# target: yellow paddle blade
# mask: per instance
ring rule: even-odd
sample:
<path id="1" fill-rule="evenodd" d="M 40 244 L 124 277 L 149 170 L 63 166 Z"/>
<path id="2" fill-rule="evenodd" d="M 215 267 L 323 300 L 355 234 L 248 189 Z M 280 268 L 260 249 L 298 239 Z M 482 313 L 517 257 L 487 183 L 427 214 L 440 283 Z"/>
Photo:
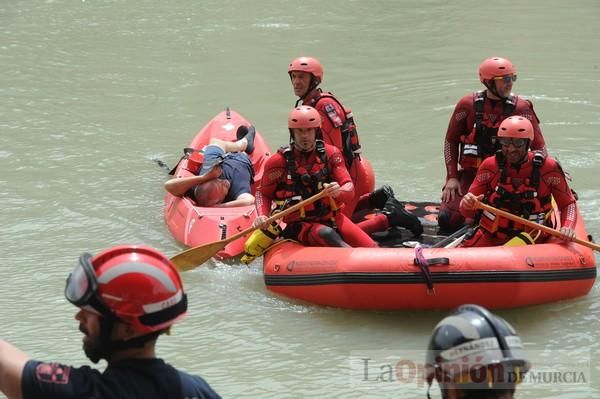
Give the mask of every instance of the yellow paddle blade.
<path id="1" fill-rule="evenodd" d="M 191 248 L 174 256 L 170 259 L 175 265 L 179 272 L 191 270 L 204 263 L 213 257 L 215 254 L 226 246 L 228 242 L 220 241 L 210 243 L 202 246 Z"/>

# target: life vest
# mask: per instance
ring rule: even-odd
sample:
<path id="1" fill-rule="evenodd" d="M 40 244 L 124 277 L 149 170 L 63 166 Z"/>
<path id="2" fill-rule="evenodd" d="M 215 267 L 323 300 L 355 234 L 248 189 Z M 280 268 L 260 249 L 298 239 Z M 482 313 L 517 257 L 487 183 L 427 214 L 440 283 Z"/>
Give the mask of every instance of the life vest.
<path id="1" fill-rule="evenodd" d="M 299 165 L 296 161 L 293 150 L 290 146 L 282 147 L 277 151 L 286 159 L 287 170 L 286 181 L 278 187 L 274 194 L 274 200 L 278 206 L 275 211 L 286 208 L 296 203 L 308 198 L 321 191 L 324 183 L 328 183 L 332 181 L 331 174 L 328 165 L 328 160 L 325 149 L 325 143 L 321 140 L 316 140 L 316 154 L 315 161 L 308 170 L 305 165 Z M 337 203 L 331 197 L 326 197 L 312 203 L 300 209 L 300 220 L 304 220 L 308 221 L 333 219 L 338 209 Z"/>
<path id="2" fill-rule="evenodd" d="M 474 105 L 475 111 L 475 120 L 473 128 L 470 133 L 461 136 L 461 146 L 459 163 L 463 169 L 477 169 L 484 159 L 495 154 L 498 149 L 496 141 L 498 128 L 502 121 L 504 119 L 512 114 L 516 106 L 517 97 L 511 94 L 504 100 L 503 115 L 495 121 L 484 120 L 484 105 L 487 93 L 483 90 L 475 93 Z"/>
<path id="3" fill-rule="evenodd" d="M 531 162 L 533 163 L 531 175 L 515 188 L 512 183 L 512 179 L 507 175 L 504 158 L 501 152 L 497 152 L 496 159 L 500 172 L 500 178 L 494 190 L 485 202 L 495 207 L 539 224 L 544 224 L 550 219 L 552 208 L 552 198 L 551 193 L 544 197 L 539 197 L 540 169 L 546 160 L 542 152 L 534 152 Z M 511 237 L 522 231 L 532 231 L 524 225 L 496 215 L 487 211 L 483 211 L 480 222 L 480 226 L 488 231 L 501 237 Z"/>
<path id="4" fill-rule="evenodd" d="M 354 124 L 353 114 L 351 109 L 346 109 L 336 97 L 331 92 L 321 92 L 319 97 L 317 98 L 312 106 L 316 108 L 319 101 L 325 98 L 331 98 L 338 104 L 343 111 L 344 120 L 342 121 L 340 117 L 335 110 L 334 106 L 328 103 L 324 108 L 326 114 L 335 128 L 340 128 L 342 140 L 342 152 L 348 169 L 350 168 L 355 158 L 359 158 L 362 151 L 355 123 Z"/>

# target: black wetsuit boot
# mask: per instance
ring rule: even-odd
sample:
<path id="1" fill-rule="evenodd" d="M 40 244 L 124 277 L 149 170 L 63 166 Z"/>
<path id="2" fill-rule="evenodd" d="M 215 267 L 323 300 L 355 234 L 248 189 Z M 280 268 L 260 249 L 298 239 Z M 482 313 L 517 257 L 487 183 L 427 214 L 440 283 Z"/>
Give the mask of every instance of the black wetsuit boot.
<path id="1" fill-rule="evenodd" d="M 378 209 L 383 209 L 386 203 L 390 198 L 394 198 L 394 192 L 391 186 L 387 185 L 383 185 L 383 186 L 375 190 L 369 194 L 369 204 L 371 208 Z"/>
<path id="2" fill-rule="evenodd" d="M 423 232 L 423 227 L 418 217 L 405 210 L 404 205 L 399 201 L 394 198 L 389 198 L 382 211 L 388 218 L 389 227 L 393 227 L 398 226 L 406 228 L 412 232 L 415 237 L 420 236 Z"/>

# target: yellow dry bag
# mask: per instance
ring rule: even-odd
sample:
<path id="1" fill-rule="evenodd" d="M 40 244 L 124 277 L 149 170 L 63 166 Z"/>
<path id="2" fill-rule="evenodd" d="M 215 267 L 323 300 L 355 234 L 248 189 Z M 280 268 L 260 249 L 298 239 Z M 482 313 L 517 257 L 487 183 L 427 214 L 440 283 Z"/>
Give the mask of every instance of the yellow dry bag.
<path id="1" fill-rule="evenodd" d="M 265 251 L 270 247 L 273 242 L 281 233 L 281 227 L 276 223 L 274 222 L 269 224 L 266 229 L 259 229 L 253 232 L 253 233 L 246 241 L 244 247 L 245 253 L 241 260 L 244 264 L 248 264 L 253 261 L 257 257 L 262 256 Z"/>

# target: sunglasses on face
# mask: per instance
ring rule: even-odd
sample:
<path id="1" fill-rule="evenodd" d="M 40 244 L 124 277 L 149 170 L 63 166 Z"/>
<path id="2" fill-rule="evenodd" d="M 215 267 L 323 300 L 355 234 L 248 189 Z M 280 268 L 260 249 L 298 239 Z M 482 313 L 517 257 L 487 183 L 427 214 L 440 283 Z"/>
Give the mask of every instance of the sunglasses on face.
<path id="1" fill-rule="evenodd" d="M 517 75 L 515 74 L 511 75 L 498 76 L 493 78 L 495 80 L 501 80 L 506 84 L 510 83 L 511 81 L 514 82 L 517 80 Z"/>
<path id="2" fill-rule="evenodd" d="M 501 146 L 507 147 L 512 144 L 515 148 L 520 148 L 526 145 L 528 140 L 529 139 L 521 138 L 499 137 L 498 140 Z"/>

